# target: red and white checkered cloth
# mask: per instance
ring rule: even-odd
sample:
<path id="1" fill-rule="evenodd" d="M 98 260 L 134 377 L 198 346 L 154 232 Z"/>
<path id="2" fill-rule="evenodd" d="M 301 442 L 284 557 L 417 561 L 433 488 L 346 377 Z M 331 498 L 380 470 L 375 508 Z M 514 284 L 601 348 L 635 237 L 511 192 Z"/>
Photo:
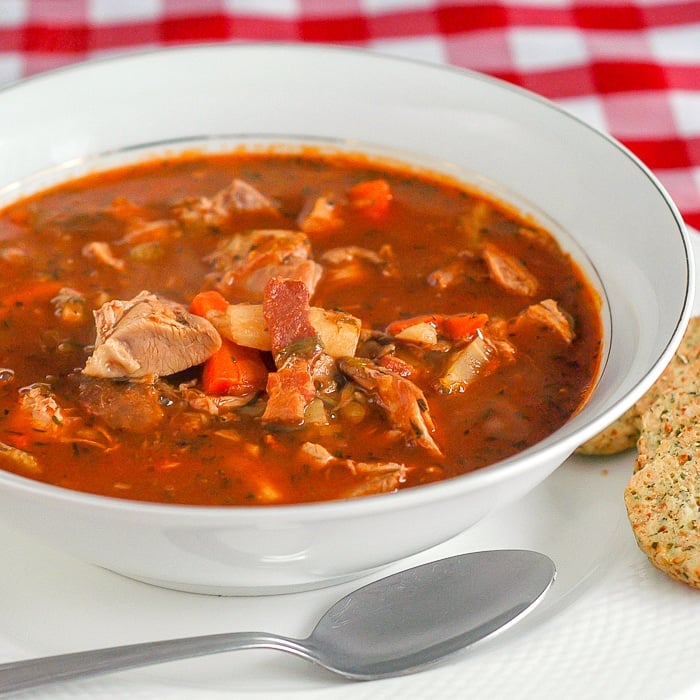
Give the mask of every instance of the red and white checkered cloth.
<path id="1" fill-rule="evenodd" d="M 85 58 L 138 48 L 206 41 L 296 41 L 366 46 L 382 52 L 472 68 L 507 80 L 544 95 L 622 141 L 652 169 L 671 194 L 688 223 L 700 229 L 700 0 L 289 0 L 0 0 L 0 84 Z"/>

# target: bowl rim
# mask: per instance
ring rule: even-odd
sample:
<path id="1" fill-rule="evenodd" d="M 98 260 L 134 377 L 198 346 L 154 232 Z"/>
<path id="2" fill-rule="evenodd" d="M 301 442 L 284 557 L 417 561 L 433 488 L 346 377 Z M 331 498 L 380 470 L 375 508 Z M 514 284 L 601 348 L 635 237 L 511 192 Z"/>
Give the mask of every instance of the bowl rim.
<path id="1" fill-rule="evenodd" d="M 0 87 L 0 98 L 45 81 L 59 80 L 63 77 L 97 69 L 102 65 L 154 59 L 169 55 L 217 52 L 290 52 L 322 55 L 329 52 L 376 61 L 418 66 L 441 73 L 445 71 L 513 93 L 517 98 L 533 101 L 602 139 L 633 163 L 656 190 L 674 219 L 685 253 L 686 286 L 683 305 L 672 334 L 644 378 L 595 418 L 589 419 L 567 435 L 560 435 L 574 419 L 586 412 L 585 406 L 557 431 L 525 450 L 503 460 L 456 477 L 400 491 L 357 498 L 295 504 L 236 506 L 219 506 L 168 504 L 98 495 L 49 484 L 0 470 L 0 487 L 8 486 L 58 502 L 72 502 L 83 506 L 156 516 L 177 514 L 178 518 L 217 520 L 222 518 L 246 521 L 263 513 L 271 520 L 301 519 L 311 521 L 343 518 L 379 511 L 385 512 L 443 500 L 445 496 L 456 497 L 498 481 L 515 472 L 528 472 L 533 459 L 545 461 L 563 453 L 570 454 L 582 442 L 591 437 L 626 410 L 654 383 L 677 348 L 691 315 L 695 281 L 695 268 L 689 235 L 678 208 L 659 180 L 643 161 L 611 135 L 590 124 L 544 96 L 499 78 L 466 68 L 384 53 L 370 48 L 330 44 L 298 43 L 283 41 L 243 41 L 239 42 L 211 42 L 120 51 L 114 54 L 96 56 L 19 79 Z M 197 138 L 196 134 L 182 138 Z"/>

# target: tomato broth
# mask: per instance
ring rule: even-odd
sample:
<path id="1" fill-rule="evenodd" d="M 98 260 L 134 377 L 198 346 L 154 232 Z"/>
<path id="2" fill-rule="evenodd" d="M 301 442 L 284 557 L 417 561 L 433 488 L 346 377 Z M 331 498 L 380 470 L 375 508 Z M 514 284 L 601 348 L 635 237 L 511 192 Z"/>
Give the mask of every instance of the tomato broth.
<path id="1" fill-rule="evenodd" d="M 75 179 L 11 204 L 0 213 L 0 468 L 65 488 L 128 499 L 199 505 L 256 505 L 310 502 L 390 492 L 461 475 L 513 455 L 557 430 L 582 406 L 592 389 L 602 354 L 600 300 L 579 267 L 544 228 L 506 204 L 487 198 L 450 178 L 346 154 L 326 154 L 309 149 L 301 153 L 251 152 L 161 158 Z"/>

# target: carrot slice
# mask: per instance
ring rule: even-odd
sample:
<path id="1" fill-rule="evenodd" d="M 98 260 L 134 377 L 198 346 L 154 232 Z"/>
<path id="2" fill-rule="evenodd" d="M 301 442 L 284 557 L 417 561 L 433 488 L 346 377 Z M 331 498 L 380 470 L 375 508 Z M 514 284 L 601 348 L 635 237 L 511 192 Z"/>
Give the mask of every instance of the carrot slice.
<path id="1" fill-rule="evenodd" d="M 392 335 L 396 335 L 408 328 L 420 323 L 426 323 L 435 327 L 439 334 L 448 339 L 456 341 L 465 339 L 472 335 L 489 320 L 488 315 L 483 313 L 467 313 L 454 315 L 434 314 L 427 314 L 394 321 L 387 326 L 386 332 Z"/>
<path id="2" fill-rule="evenodd" d="M 205 393 L 213 395 L 223 395 L 242 396 L 263 390 L 266 386 L 268 371 L 260 351 L 242 346 L 226 339 L 222 339 L 222 347 L 205 361 L 202 374 L 202 386 Z"/>
<path id="3" fill-rule="evenodd" d="M 461 314 L 446 316 L 442 321 L 442 326 L 441 330 L 443 335 L 451 340 L 463 340 L 474 334 L 478 329 L 485 325 L 489 318 L 487 314 L 481 313 L 475 313 L 473 314 Z"/>
<path id="4" fill-rule="evenodd" d="M 348 193 L 351 206 L 362 213 L 366 216 L 374 221 L 378 221 L 384 218 L 388 211 L 393 196 L 389 183 L 383 179 L 376 179 L 363 181 L 351 187 Z"/>

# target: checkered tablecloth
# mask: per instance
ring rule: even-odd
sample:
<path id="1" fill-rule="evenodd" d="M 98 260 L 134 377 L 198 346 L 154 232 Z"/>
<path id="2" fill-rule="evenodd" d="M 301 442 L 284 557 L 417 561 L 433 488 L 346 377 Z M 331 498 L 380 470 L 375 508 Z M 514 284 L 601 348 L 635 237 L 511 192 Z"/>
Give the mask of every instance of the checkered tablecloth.
<path id="1" fill-rule="evenodd" d="M 93 56 L 155 46 L 214 41 L 296 41 L 364 46 L 383 52 L 476 69 L 540 93 L 622 141 L 652 169 L 670 193 L 688 223 L 700 229 L 700 0 L 320 0 L 0 0 L 0 84 Z"/>

